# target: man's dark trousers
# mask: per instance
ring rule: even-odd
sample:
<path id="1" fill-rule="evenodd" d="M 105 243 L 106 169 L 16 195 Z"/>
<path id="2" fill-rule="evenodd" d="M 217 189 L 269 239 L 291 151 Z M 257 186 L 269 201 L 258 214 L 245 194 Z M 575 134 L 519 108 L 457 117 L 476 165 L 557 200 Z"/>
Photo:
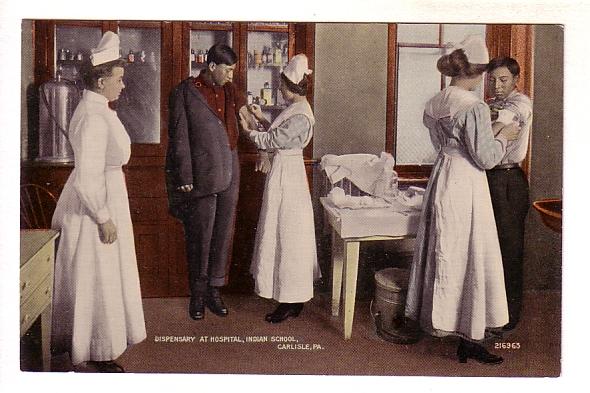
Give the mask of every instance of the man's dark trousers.
<path id="1" fill-rule="evenodd" d="M 522 304 L 523 288 L 523 259 L 524 241 L 525 219 L 529 209 L 530 202 L 528 181 L 522 169 L 519 167 L 507 169 L 492 169 L 487 171 L 487 176 L 497 229 L 503 262 L 504 275 L 509 315 L 509 324 L 512 328 L 519 322 Z"/>
<path id="2" fill-rule="evenodd" d="M 239 190 L 239 176 L 240 170 L 237 149 L 232 152 L 232 179 L 228 188 L 220 192 L 192 199 L 186 207 L 182 220 L 184 226 L 186 249 L 189 273 L 189 286 L 193 295 L 200 294 L 205 295 L 208 286 L 220 287 L 225 285 L 227 266 L 233 236 L 237 202 Z"/>

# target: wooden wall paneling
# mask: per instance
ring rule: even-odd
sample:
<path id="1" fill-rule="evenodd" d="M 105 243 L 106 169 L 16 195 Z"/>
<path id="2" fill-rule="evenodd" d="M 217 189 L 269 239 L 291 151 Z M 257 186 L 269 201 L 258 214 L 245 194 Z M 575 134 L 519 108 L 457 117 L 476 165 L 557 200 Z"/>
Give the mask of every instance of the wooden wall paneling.
<path id="1" fill-rule="evenodd" d="M 392 24 L 388 24 L 388 35 L 387 70 L 387 92 L 389 92 L 386 97 L 386 132 L 385 151 L 389 152 L 395 156 L 394 145 L 396 137 L 395 116 L 395 109 L 396 95 L 390 93 L 393 92 L 397 92 L 396 85 L 397 53 L 396 49 L 397 41 L 397 24 L 390 23 Z"/>
<path id="2" fill-rule="evenodd" d="M 169 247 L 167 234 L 158 223 L 152 224 L 134 223 L 134 237 L 140 281 L 142 293 L 142 297 L 161 297 L 169 295 L 169 267 L 167 262 L 168 248 Z"/>
<path id="3" fill-rule="evenodd" d="M 190 292 L 188 284 L 188 265 L 186 259 L 186 251 L 185 246 L 184 231 L 182 223 L 171 216 L 167 224 L 168 264 L 168 275 L 169 288 L 167 296 L 188 296 Z"/>

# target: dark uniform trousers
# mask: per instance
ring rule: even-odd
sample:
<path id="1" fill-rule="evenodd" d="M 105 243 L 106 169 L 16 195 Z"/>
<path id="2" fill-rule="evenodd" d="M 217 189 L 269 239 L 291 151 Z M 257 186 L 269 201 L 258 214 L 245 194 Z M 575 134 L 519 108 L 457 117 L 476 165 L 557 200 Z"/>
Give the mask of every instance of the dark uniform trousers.
<path id="1" fill-rule="evenodd" d="M 509 315 L 509 324 L 514 325 L 519 322 L 522 303 L 523 285 L 523 259 L 524 241 L 525 219 L 529 209 L 530 202 L 528 181 L 522 169 L 518 167 L 507 169 L 493 169 L 486 171 L 495 218 L 503 262 L 504 275 Z"/>
<path id="2" fill-rule="evenodd" d="M 186 249 L 189 273 L 189 284 L 192 295 L 205 294 L 208 286 L 219 287 L 225 285 L 227 270 L 227 265 L 233 237 L 237 202 L 238 202 L 240 169 L 237 148 L 232 153 L 232 178 L 229 187 L 221 192 L 192 199 L 186 210 L 182 220 L 184 225 Z"/>

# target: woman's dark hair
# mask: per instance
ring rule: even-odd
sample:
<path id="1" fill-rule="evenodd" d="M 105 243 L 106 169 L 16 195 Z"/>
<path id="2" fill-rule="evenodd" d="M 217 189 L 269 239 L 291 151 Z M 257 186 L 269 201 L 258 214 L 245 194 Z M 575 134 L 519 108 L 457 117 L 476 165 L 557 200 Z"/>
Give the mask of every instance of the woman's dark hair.
<path id="1" fill-rule="evenodd" d="M 207 60 L 207 64 L 213 62 L 219 65 L 224 64 L 230 66 L 236 64 L 238 58 L 236 54 L 231 47 L 224 44 L 214 44 L 208 51 Z"/>
<path id="2" fill-rule="evenodd" d="M 98 87 L 98 79 L 106 77 L 111 76 L 113 68 L 118 67 L 124 68 L 126 62 L 122 59 L 118 59 L 106 63 L 95 66 L 91 64 L 90 60 L 85 61 L 82 65 L 80 71 L 85 88 L 91 90 L 96 90 Z"/>
<path id="3" fill-rule="evenodd" d="M 515 77 L 520 75 L 520 68 L 518 62 L 514 59 L 510 57 L 499 57 L 492 59 L 489 63 L 487 67 L 487 72 L 491 72 L 496 69 L 502 67 L 506 67 L 511 73 Z"/>
<path id="4" fill-rule="evenodd" d="M 289 91 L 290 91 L 301 96 L 307 96 L 308 84 L 309 84 L 307 75 L 304 75 L 302 80 L 297 84 L 293 82 L 283 73 L 281 73 L 281 79 Z"/>
<path id="5" fill-rule="evenodd" d="M 437 60 L 437 68 L 443 75 L 451 77 L 472 77 L 481 74 L 486 71 L 487 64 L 475 64 L 469 63 L 467 56 L 465 54 L 463 49 L 458 49 L 447 55 L 444 55 Z"/>

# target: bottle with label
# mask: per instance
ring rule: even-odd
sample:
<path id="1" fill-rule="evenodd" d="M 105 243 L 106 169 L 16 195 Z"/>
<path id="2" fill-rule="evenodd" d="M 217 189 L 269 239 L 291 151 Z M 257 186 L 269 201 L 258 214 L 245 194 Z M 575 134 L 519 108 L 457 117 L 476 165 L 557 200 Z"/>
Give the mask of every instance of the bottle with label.
<path id="1" fill-rule="evenodd" d="M 204 57 L 204 62 L 206 63 L 208 59 L 208 50 L 205 50 Z"/>
<path id="2" fill-rule="evenodd" d="M 273 105 L 272 94 L 272 90 L 268 81 L 264 83 L 264 87 L 261 90 L 261 97 L 264 101 L 266 106 L 267 105 Z"/>
<path id="3" fill-rule="evenodd" d="M 253 104 L 253 95 L 251 91 L 248 91 L 247 94 L 247 104 L 249 105 Z"/>
<path id="4" fill-rule="evenodd" d="M 76 56 L 76 60 L 80 62 L 83 60 L 83 55 L 81 51 L 78 51 L 78 52 Z"/>
<path id="5" fill-rule="evenodd" d="M 197 62 L 199 63 L 203 63 L 204 61 L 204 54 L 202 50 L 200 48 L 197 55 Z"/>
<path id="6" fill-rule="evenodd" d="M 267 62 L 267 56 L 268 58 L 267 54 L 266 47 L 263 47 L 262 54 L 261 62 L 262 64 L 266 64 Z"/>
<path id="7" fill-rule="evenodd" d="M 269 65 L 273 63 L 273 52 L 271 47 L 268 47 L 267 50 L 267 59 L 266 64 L 270 64 Z"/>
<path id="8" fill-rule="evenodd" d="M 140 62 L 144 63 L 146 59 L 146 55 L 144 50 L 143 49 L 140 53 Z"/>
<path id="9" fill-rule="evenodd" d="M 60 61 L 64 61 L 67 60 L 66 51 L 63 47 L 59 52 L 59 59 Z"/>
<path id="10" fill-rule="evenodd" d="M 127 59 L 129 63 L 134 63 L 135 61 L 135 56 L 132 50 L 130 50 L 128 54 Z"/>
<path id="11" fill-rule="evenodd" d="M 254 51 L 254 58 L 255 64 L 256 66 L 260 66 L 262 62 L 262 55 L 259 51 L 255 50 Z"/>
<path id="12" fill-rule="evenodd" d="M 196 57 L 195 50 L 193 49 L 191 49 L 190 55 L 190 59 L 191 63 L 194 63 L 196 61 Z"/>
<path id="13" fill-rule="evenodd" d="M 280 47 L 280 44 L 277 44 L 277 46 L 274 51 L 273 61 L 274 65 L 281 65 L 282 63 L 282 51 Z"/>

